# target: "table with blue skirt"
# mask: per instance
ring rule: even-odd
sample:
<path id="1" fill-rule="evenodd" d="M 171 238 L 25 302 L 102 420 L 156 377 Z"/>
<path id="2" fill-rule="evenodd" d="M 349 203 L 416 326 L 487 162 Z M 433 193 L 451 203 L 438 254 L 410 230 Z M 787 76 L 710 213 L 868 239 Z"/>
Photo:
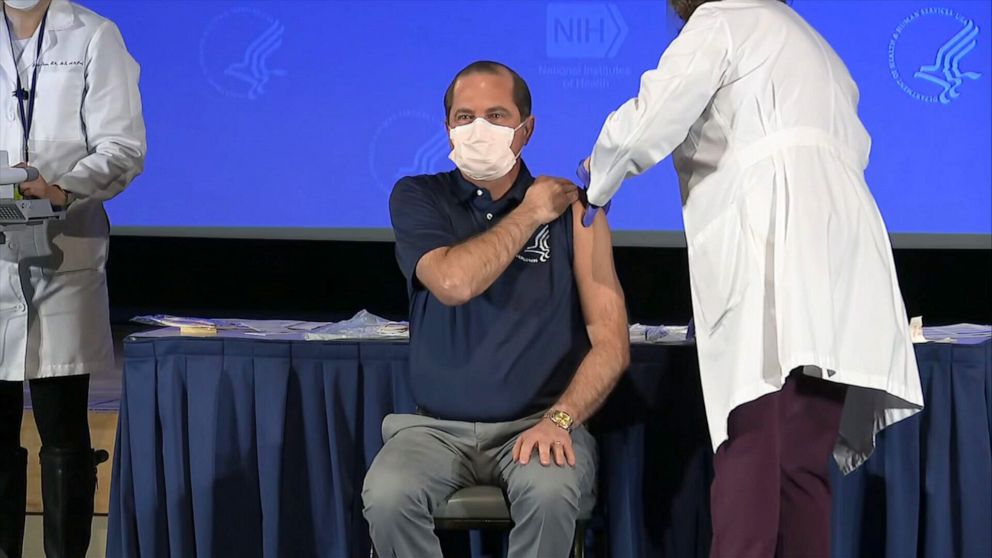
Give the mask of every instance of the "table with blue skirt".
<path id="1" fill-rule="evenodd" d="M 230 334 L 204 338 L 179 337 L 172 329 L 126 339 L 121 406 L 112 482 L 107 553 L 108 557 L 316 557 L 345 558 L 369 556 L 368 527 L 360 513 L 363 476 L 382 444 L 380 422 L 389 413 L 414 411 L 407 375 L 408 346 L 402 342 L 354 341 L 307 341 L 289 336 L 262 339 Z M 882 432 L 875 455 L 857 472 L 843 478 L 834 467 L 833 557 L 979 557 L 992 555 L 992 361 L 989 342 L 974 345 L 928 344 L 916 346 L 927 410 Z M 711 531 L 708 490 L 714 472 L 694 346 L 683 344 L 633 345 L 631 367 L 589 427 L 598 441 L 600 460 L 599 500 L 590 544 L 597 543 L 612 557 L 707 557 Z"/>

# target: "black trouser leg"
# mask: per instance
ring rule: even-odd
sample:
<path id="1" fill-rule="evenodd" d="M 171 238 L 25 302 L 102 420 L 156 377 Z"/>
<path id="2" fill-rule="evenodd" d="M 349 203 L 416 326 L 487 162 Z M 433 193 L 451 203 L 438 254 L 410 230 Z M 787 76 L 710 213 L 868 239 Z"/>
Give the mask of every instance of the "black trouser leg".
<path id="1" fill-rule="evenodd" d="M 65 449 L 89 449 L 91 445 L 87 408 L 90 375 L 70 376 L 30 380 L 31 399 L 35 419 L 43 447 L 49 447 Z"/>
<path id="2" fill-rule="evenodd" d="M 26 473 L 27 451 L 20 447 L 20 432 L 23 413 L 23 382 L 0 381 L 0 558 L 20 558 L 22 553 L 26 498 Z"/>

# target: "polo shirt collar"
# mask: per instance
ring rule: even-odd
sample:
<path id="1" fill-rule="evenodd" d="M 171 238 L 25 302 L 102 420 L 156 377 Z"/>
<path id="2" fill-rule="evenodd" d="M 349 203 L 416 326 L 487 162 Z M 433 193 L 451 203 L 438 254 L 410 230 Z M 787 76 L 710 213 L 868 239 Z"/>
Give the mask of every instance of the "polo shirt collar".
<path id="1" fill-rule="evenodd" d="M 533 183 L 534 179 L 522 158 L 520 164 L 520 170 L 518 176 L 508 192 L 498 201 L 492 201 L 488 191 L 473 184 L 466 179 L 459 170 L 455 169 L 456 181 L 456 194 L 459 201 L 465 202 L 479 198 L 483 198 L 486 203 L 501 207 L 518 205 L 523 200 L 527 190 Z"/>

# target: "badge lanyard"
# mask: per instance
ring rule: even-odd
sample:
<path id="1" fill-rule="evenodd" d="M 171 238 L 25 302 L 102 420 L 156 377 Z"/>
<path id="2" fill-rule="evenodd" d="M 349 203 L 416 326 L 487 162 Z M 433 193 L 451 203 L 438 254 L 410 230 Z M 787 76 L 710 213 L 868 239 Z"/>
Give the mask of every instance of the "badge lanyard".
<path id="1" fill-rule="evenodd" d="M 23 149 L 22 154 L 24 163 L 29 162 L 29 153 L 28 142 L 33 121 L 39 66 L 48 14 L 47 9 L 39 27 L 36 43 L 36 55 L 33 65 L 33 70 L 30 91 L 24 90 L 21 79 L 20 72 L 17 66 L 18 61 L 14 58 L 14 71 L 16 78 L 16 89 L 13 95 L 16 97 L 23 134 Z M 6 12 L 6 6 L 4 6 L 4 17 L 8 30 L 12 58 L 14 57 L 13 34 Z M 25 100 L 28 104 L 25 109 Z"/>

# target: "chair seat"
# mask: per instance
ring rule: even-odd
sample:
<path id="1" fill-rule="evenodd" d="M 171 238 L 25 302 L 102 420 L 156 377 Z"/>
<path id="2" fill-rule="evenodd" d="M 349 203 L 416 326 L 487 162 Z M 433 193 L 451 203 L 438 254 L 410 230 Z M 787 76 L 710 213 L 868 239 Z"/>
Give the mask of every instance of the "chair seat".
<path id="1" fill-rule="evenodd" d="M 435 510 L 433 516 L 437 520 L 461 520 L 512 521 L 508 501 L 502 489 L 494 486 L 479 485 L 461 489 L 448 497 L 447 501 Z M 591 517 L 595 502 L 593 497 L 581 503 L 578 521 L 588 521 Z"/>
<path id="2" fill-rule="evenodd" d="M 433 514 L 435 519 L 471 519 L 511 521 L 508 503 L 502 490 L 494 486 L 471 486 L 457 491 L 448 498 L 446 502 L 437 508 Z"/>

